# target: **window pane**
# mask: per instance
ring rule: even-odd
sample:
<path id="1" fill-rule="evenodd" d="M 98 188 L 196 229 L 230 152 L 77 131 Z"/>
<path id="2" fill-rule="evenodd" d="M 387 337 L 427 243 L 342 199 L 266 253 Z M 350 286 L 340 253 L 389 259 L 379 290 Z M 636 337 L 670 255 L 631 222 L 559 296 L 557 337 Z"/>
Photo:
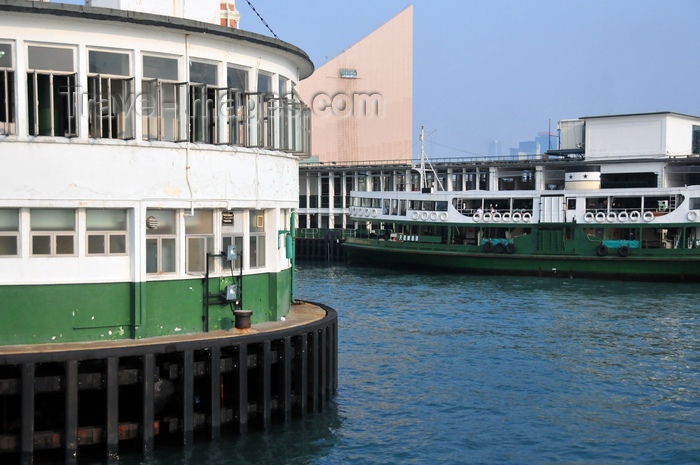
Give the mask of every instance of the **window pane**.
<path id="1" fill-rule="evenodd" d="M 0 44 L 0 68 L 13 68 L 13 61 L 12 48 L 11 44 Z"/>
<path id="2" fill-rule="evenodd" d="M 259 267 L 265 267 L 265 253 L 266 255 L 265 247 L 265 236 L 257 236 L 257 265 Z"/>
<path id="3" fill-rule="evenodd" d="M 88 254 L 103 254 L 106 252 L 105 247 L 105 239 L 104 235 L 89 235 L 88 238 Z"/>
<path id="4" fill-rule="evenodd" d="M 217 85 L 217 66 L 213 64 L 190 61 L 190 82 L 194 82 L 199 83 L 213 85 Z"/>
<path id="5" fill-rule="evenodd" d="M 260 73 L 258 75 L 258 87 L 257 91 L 261 93 L 272 93 L 272 76 Z"/>
<path id="6" fill-rule="evenodd" d="M 238 254 L 237 258 L 234 262 L 234 269 L 236 268 L 240 269 L 242 265 L 242 260 L 240 259 L 244 256 L 242 255 L 243 251 L 243 237 L 239 236 L 238 236 L 234 238 L 234 244 L 236 245 Z"/>
<path id="7" fill-rule="evenodd" d="M 178 80 L 178 59 L 149 56 L 143 56 L 143 77 L 147 78 L 151 78 L 171 80 Z"/>
<path id="8" fill-rule="evenodd" d="M 118 230 L 116 231 L 126 230 L 126 210 L 100 210 L 88 209 L 86 212 L 86 223 L 88 231 L 109 231 Z"/>
<path id="9" fill-rule="evenodd" d="M 264 236 L 251 236 L 250 239 L 250 254 L 249 259 L 251 268 L 256 267 L 265 267 L 265 247 Z"/>
<path id="10" fill-rule="evenodd" d="M 187 251 L 188 255 L 187 259 L 188 265 L 188 272 L 205 272 L 205 266 L 206 242 L 205 238 L 188 238 L 187 243 L 188 247 Z"/>
<path id="11" fill-rule="evenodd" d="M 157 237 L 152 239 L 146 239 L 146 269 L 147 273 L 158 273 L 158 241 Z"/>
<path id="12" fill-rule="evenodd" d="M 227 88 L 233 88 L 245 91 L 248 90 L 247 81 L 247 77 L 248 73 L 247 70 L 242 69 L 229 66 L 227 70 Z"/>
<path id="13" fill-rule="evenodd" d="M 249 238 L 249 264 L 251 268 L 257 267 L 257 256 L 256 241 L 257 237 L 254 236 Z"/>
<path id="14" fill-rule="evenodd" d="M 15 236 L 0 236 L 0 256 L 15 256 L 18 254 L 17 237 Z"/>
<path id="15" fill-rule="evenodd" d="M 162 111 L 162 130 L 161 139 L 171 141 L 180 141 L 184 137 L 186 126 L 184 117 L 187 105 L 187 89 L 186 84 L 181 84 L 161 83 L 160 107 Z"/>
<path id="16" fill-rule="evenodd" d="M 175 239 L 162 239 L 162 267 L 161 272 L 176 272 L 176 260 Z"/>
<path id="17" fill-rule="evenodd" d="M 50 255 L 51 251 L 51 236 L 32 236 L 32 254 L 37 255 Z"/>
<path id="18" fill-rule="evenodd" d="M 89 51 L 89 73 L 125 76 L 129 76 L 129 55 L 122 53 L 105 52 L 99 51 Z"/>
<path id="19" fill-rule="evenodd" d="M 109 254 L 126 254 L 126 235 L 113 234 L 115 235 L 110 235 L 109 240 Z"/>
<path id="20" fill-rule="evenodd" d="M 73 56 L 73 50 L 71 49 L 37 46 L 28 46 L 28 68 L 35 70 L 49 70 L 70 72 L 74 71 Z"/>
<path id="21" fill-rule="evenodd" d="M 74 235 L 67 236 L 61 235 L 56 235 L 56 255 L 72 255 L 74 252 Z"/>
<path id="22" fill-rule="evenodd" d="M 0 231 L 13 231 L 15 232 L 19 230 L 19 222 L 18 209 L 0 209 Z"/>
<path id="23" fill-rule="evenodd" d="M 186 234 L 213 234 L 213 211 L 209 210 L 199 210 L 195 212 L 194 216 L 185 216 L 185 222 Z"/>
<path id="24" fill-rule="evenodd" d="M 250 211 L 250 232 L 264 232 L 264 216 L 262 211 Z"/>
<path id="25" fill-rule="evenodd" d="M 74 210 L 68 209 L 32 209 L 30 215 L 31 231 L 75 231 L 75 215 Z"/>
<path id="26" fill-rule="evenodd" d="M 147 210 L 147 217 L 151 217 L 155 218 L 157 225 L 154 229 L 150 228 L 147 229 L 147 234 L 150 235 L 175 234 L 175 212 L 171 210 Z"/>
<path id="27" fill-rule="evenodd" d="M 287 96 L 287 84 L 289 80 L 281 76 L 279 76 L 278 83 L 279 90 L 278 91 L 278 96 L 282 98 L 283 97 Z"/>

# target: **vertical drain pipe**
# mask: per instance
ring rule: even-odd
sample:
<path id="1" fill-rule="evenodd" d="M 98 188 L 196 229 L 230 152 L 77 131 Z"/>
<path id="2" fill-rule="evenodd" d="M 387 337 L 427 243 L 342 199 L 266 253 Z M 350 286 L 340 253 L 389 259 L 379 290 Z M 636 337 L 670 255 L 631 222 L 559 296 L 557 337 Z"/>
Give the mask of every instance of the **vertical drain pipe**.
<path id="1" fill-rule="evenodd" d="M 189 90 L 186 96 L 186 106 L 187 110 L 186 114 L 187 120 L 187 131 L 185 144 L 186 158 L 186 168 L 185 166 L 186 183 L 188 188 L 190 201 L 190 211 L 189 216 L 194 216 L 194 210 L 193 193 L 190 181 L 190 144 L 191 144 L 189 135 L 191 131 L 189 113 L 192 109 L 189 109 Z M 189 87 L 190 78 L 189 47 L 189 34 L 185 34 L 185 71 L 186 81 Z M 183 14 L 184 12 L 184 4 L 183 6 Z"/>

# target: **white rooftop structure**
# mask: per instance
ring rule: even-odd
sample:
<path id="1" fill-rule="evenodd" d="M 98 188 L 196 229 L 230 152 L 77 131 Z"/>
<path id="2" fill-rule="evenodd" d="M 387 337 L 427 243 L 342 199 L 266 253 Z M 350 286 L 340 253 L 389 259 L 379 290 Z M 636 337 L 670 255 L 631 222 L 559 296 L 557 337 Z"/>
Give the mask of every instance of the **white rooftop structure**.
<path id="1" fill-rule="evenodd" d="M 220 24 L 221 13 L 221 6 L 232 2 L 228 2 L 216 0 L 107 0 L 86 0 L 86 6 L 90 6 L 140 12 L 182 18 L 216 24 Z"/>

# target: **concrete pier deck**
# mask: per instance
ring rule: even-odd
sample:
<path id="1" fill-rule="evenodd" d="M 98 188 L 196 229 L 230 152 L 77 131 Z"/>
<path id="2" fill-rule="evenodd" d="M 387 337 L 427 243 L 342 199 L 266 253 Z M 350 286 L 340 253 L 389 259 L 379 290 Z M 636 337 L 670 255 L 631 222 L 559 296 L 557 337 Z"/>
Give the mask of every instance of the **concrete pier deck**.
<path id="1" fill-rule="evenodd" d="M 255 324 L 249 329 L 236 329 L 224 330 L 138 339 L 132 339 L 67 343 L 53 343 L 10 345 L 0 345 L 0 357 L 25 354 L 35 354 L 59 351 L 63 353 L 74 351 L 113 349 L 126 348 L 137 344 L 142 347 L 153 345 L 172 344 L 188 342 L 209 341 L 253 334 L 285 330 L 317 321 L 326 316 L 326 311 L 321 307 L 311 303 L 299 302 L 292 305 L 292 309 L 283 320 Z"/>

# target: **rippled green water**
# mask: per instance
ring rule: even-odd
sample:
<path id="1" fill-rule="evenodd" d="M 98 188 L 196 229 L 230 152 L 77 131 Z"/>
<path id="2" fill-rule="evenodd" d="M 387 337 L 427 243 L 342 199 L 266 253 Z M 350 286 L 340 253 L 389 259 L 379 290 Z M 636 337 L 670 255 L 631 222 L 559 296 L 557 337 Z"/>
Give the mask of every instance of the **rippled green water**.
<path id="1" fill-rule="evenodd" d="M 173 464 L 425 464 L 644 463 L 675 464 L 700 462 L 700 286 L 683 284 L 643 284 L 586 280 L 423 274 L 342 266 L 298 265 L 297 298 L 329 304 L 339 312 L 339 390 L 334 406 L 323 413 L 241 437 L 225 436 L 219 444 L 203 442 L 190 449 L 159 450 L 153 458 L 122 457 L 118 463 Z"/>

